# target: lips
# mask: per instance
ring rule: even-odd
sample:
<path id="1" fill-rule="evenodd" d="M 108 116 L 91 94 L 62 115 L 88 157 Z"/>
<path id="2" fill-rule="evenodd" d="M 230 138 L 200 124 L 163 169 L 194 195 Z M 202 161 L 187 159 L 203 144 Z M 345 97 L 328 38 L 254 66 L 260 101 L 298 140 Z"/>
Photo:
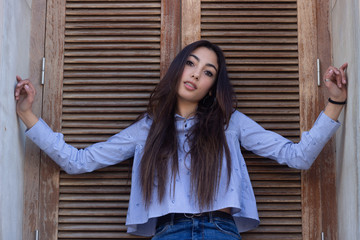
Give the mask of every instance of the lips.
<path id="1" fill-rule="evenodd" d="M 194 90 L 197 89 L 197 86 L 193 83 L 189 81 L 185 81 L 187 82 L 184 82 L 185 87 L 190 90 Z"/>

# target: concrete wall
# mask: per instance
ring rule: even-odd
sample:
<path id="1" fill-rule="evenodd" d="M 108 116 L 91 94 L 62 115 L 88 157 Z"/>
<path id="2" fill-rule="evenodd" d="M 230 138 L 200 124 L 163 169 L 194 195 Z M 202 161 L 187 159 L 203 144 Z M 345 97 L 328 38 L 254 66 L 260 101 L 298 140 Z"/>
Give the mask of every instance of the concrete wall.
<path id="1" fill-rule="evenodd" d="M 18 240 L 22 239 L 23 192 L 23 176 L 24 142 L 24 127 L 20 124 L 15 112 L 15 103 L 13 94 L 16 81 L 15 77 L 17 74 L 25 77 L 29 75 L 30 24 L 31 12 L 31 0 L 0 0 L 0 103 L 0 239 L 7 239 Z"/>
<path id="2" fill-rule="evenodd" d="M 346 108 L 339 120 L 344 123 L 343 127 L 338 132 L 336 137 L 337 153 L 337 188 L 338 216 L 339 228 L 338 226 L 339 239 L 344 240 L 349 240 L 360 239 L 360 99 L 359 101 L 360 90 L 360 10 L 359 0 L 350 0 L 342 1 L 330 0 L 331 31 L 333 60 L 334 66 L 339 66 L 344 62 L 348 62 L 349 66 L 347 71 L 349 84 L 348 87 L 348 102 Z"/>

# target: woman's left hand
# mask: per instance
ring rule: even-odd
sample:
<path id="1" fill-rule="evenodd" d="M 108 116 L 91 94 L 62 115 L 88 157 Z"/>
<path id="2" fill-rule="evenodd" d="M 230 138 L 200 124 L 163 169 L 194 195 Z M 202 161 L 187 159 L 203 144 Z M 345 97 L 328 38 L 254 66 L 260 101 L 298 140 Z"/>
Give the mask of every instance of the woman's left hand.
<path id="1" fill-rule="evenodd" d="M 347 97 L 347 83 L 346 70 L 348 66 L 348 63 L 344 63 L 338 70 L 336 67 L 331 66 L 327 69 L 324 75 L 324 82 L 329 92 L 329 97 L 333 100 L 338 102 L 342 102 L 346 101 Z"/>

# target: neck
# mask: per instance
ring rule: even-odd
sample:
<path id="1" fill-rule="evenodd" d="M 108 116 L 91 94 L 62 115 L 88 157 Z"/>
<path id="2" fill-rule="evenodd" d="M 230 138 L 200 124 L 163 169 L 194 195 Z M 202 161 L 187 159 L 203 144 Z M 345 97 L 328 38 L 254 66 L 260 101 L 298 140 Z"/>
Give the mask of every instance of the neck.
<path id="1" fill-rule="evenodd" d="M 193 103 L 181 101 L 182 100 L 178 99 L 177 104 L 176 113 L 185 118 L 187 118 L 186 119 L 195 115 L 198 104 L 199 103 Z"/>

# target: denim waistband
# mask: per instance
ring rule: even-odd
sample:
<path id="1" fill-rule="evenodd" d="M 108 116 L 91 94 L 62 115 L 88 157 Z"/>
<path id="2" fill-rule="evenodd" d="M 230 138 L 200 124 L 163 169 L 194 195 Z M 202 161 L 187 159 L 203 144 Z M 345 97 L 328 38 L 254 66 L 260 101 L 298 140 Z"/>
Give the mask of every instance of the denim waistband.
<path id="1" fill-rule="evenodd" d="M 207 212 L 195 214 L 189 213 L 172 213 L 159 217 L 158 218 L 157 222 L 157 226 L 164 225 L 162 224 L 169 223 L 173 224 L 178 221 L 187 220 L 194 218 L 208 217 L 209 219 L 219 217 L 217 218 L 222 218 L 226 219 L 233 220 L 233 219 L 232 215 L 221 211 L 210 211 L 212 212 Z"/>

